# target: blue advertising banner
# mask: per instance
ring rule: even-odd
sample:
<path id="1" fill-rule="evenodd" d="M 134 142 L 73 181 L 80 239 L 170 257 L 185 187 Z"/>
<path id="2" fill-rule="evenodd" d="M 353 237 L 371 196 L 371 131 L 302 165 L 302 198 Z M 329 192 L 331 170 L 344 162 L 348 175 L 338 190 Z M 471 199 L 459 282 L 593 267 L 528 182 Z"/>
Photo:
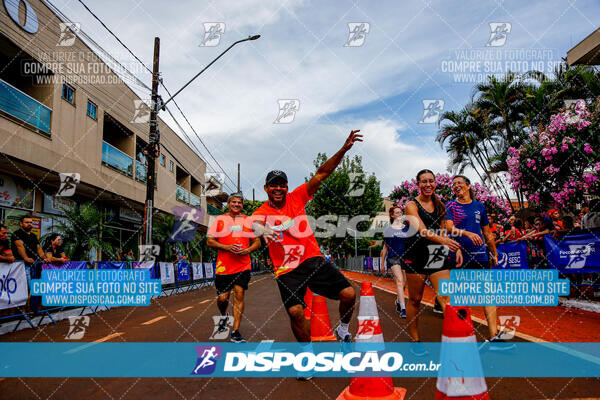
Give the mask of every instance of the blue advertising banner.
<path id="1" fill-rule="evenodd" d="M 498 257 L 498 266 L 494 268 L 503 269 L 528 269 L 527 243 L 523 241 L 519 241 L 517 242 L 511 242 L 499 244 L 497 245 Z"/>
<path id="2" fill-rule="evenodd" d="M 127 262 L 123 261 L 118 262 L 110 261 L 98 261 L 97 264 L 98 269 L 125 269 L 127 266 Z"/>
<path id="3" fill-rule="evenodd" d="M 152 261 L 148 261 L 140 262 L 134 261 L 133 264 L 133 269 L 146 269 L 150 271 L 150 278 L 152 279 L 156 279 L 155 263 Z"/>
<path id="4" fill-rule="evenodd" d="M 190 279 L 189 272 L 189 263 L 181 262 L 177 264 L 177 281 L 179 282 L 186 281 Z"/>
<path id="5" fill-rule="evenodd" d="M 583 233 L 585 234 L 568 235 L 558 240 L 547 234 L 544 238 L 547 258 L 550 266 L 555 268 L 564 273 L 577 273 L 600 272 L 600 235 L 592 233 Z"/>
<path id="6" fill-rule="evenodd" d="M 373 259 L 370 257 L 365 257 L 363 260 L 363 269 L 366 270 L 373 270 Z"/>
<path id="7" fill-rule="evenodd" d="M 76 270 L 87 269 L 87 262 L 85 261 L 68 261 L 63 264 L 56 263 L 54 264 L 42 264 L 42 268 L 43 270 L 50 269 L 71 269 Z"/>

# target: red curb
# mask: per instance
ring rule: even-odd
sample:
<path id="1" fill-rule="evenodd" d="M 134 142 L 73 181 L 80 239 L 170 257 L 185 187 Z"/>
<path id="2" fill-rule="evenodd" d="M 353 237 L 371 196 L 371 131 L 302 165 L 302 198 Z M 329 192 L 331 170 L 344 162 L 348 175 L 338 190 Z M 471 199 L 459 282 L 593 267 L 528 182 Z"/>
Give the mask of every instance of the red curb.
<path id="1" fill-rule="evenodd" d="M 600 342 L 600 317 L 598 313 L 561 306 L 545 307 L 498 307 L 498 315 L 511 315 L 520 316 L 520 325 L 516 332 L 527 334 L 549 342 Z M 374 287 L 395 292 L 396 286 L 392 279 L 380 277 L 349 271 L 342 271 L 348 278 L 359 282 L 370 281 Z M 431 287 L 426 286 L 422 301 L 433 303 L 434 295 Z M 471 307 L 471 315 L 485 320 L 485 315 L 482 307 Z"/>

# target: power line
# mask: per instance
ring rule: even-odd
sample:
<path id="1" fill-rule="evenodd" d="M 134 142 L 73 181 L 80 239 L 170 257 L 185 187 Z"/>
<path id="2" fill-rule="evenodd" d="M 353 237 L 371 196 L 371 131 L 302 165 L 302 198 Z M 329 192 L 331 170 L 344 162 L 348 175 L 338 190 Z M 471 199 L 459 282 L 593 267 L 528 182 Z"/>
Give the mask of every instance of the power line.
<path id="1" fill-rule="evenodd" d="M 134 54 L 118 37 L 82 0 L 78 0 L 91 15 L 115 38 L 148 72 L 152 73 L 149 67 L 146 66 L 141 59 Z M 216 159 L 198 134 L 189 120 L 177 103 L 173 100 L 175 105 L 189 126 L 202 145 L 223 173 L 235 187 L 236 183 L 232 179 L 225 171 Z M 171 112 L 169 112 L 172 118 L 193 146 L 202 158 L 201 153 L 187 134 L 181 127 Z M 169 95 L 171 97 L 171 93 L 160 79 L 160 83 Z M 118 62 L 119 61 L 114 61 L 132 75 L 135 76 Z M 100 49 L 102 48 L 94 42 Z M 208 160 L 206 160 L 206 161 L 208 165 Z"/>

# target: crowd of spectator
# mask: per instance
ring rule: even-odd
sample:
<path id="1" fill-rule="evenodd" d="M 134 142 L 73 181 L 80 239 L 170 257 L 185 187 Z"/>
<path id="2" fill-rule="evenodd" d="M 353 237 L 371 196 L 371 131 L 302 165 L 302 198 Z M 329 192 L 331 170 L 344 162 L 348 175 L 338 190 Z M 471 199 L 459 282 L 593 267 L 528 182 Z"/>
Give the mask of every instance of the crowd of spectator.
<path id="1" fill-rule="evenodd" d="M 600 228 L 600 199 L 594 199 L 588 203 L 584 204 L 576 214 L 563 211 L 562 216 L 558 209 L 551 209 L 546 213 L 532 214 L 522 218 L 512 214 L 503 226 L 496 222 L 496 215 L 490 214 L 490 229 L 495 236 L 497 244 L 516 241 L 527 241 L 530 264 L 533 268 L 543 266 L 545 258 L 544 236 L 550 234 L 556 239 L 569 235 Z"/>

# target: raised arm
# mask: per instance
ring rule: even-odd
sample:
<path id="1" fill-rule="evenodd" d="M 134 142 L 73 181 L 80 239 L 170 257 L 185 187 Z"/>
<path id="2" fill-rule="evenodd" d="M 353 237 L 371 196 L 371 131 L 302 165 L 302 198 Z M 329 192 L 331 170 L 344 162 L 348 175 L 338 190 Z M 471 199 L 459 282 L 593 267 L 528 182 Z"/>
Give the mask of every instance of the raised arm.
<path id="1" fill-rule="evenodd" d="M 341 149 L 323 164 L 319 168 L 315 174 L 307 183 L 307 187 L 308 195 L 310 196 L 314 195 L 322 182 L 334 171 L 342 160 L 346 152 L 358 141 L 362 142 L 362 135 L 357 134 L 361 130 L 352 130 Z"/>

